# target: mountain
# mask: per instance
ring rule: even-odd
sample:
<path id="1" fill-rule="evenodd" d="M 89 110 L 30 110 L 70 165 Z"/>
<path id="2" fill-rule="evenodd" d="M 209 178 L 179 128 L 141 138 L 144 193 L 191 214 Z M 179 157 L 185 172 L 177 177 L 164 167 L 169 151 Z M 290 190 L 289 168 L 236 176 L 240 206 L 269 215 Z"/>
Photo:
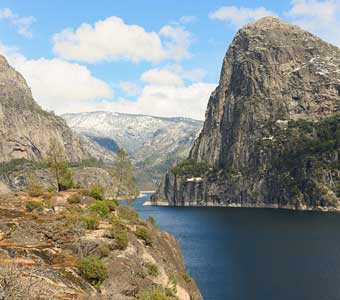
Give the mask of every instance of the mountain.
<path id="1" fill-rule="evenodd" d="M 95 112 L 88 112 L 62 115 L 66 122 L 74 131 L 91 139 L 98 143 L 103 147 L 111 151 L 116 152 L 119 147 L 124 148 L 136 165 L 139 183 L 144 188 L 154 188 L 155 184 L 175 161 L 185 158 L 189 153 L 190 148 L 202 128 L 203 122 L 186 118 L 165 118 L 143 115 L 138 115 L 108 112 L 106 111 L 97 111 Z"/>
<path id="2" fill-rule="evenodd" d="M 295 209 L 308 209 L 339 210 L 340 188 L 340 49 L 299 28 L 272 17 L 267 17 L 244 27 L 237 33 L 224 58 L 219 84 L 209 99 L 203 130 L 192 148 L 188 159 L 169 171 L 158 191 L 153 198 L 153 203 L 176 205 L 203 205 L 257 207 L 275 207 Z"/>
<path id="3" fill-rule="evenodd" d="M 3 56 L 0 56 L 0 158 L 0 162 L 7 162 L 13 159 L 25 159 L 34 161 L 38 161 L 45 158 L 48 150 L 50 138 L 55 138 L 64 148 L 68 160 L 74 162 L 89 158 L 93 156 L 104 158 L 110 158 L 112 155 L 91 141 L 84 139 L 73 133 L 62 118 L 45 111 L 34 101 L 31 91 L 22 75 L 16 71 L 11 67 Z"/>

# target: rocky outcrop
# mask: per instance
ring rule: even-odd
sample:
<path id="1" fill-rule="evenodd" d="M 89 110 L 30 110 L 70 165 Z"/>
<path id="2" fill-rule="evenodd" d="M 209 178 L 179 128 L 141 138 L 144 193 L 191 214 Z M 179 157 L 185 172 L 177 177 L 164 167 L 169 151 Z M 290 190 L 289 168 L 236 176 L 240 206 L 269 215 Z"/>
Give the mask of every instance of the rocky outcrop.
<path id="1" fill-rule="evenodd" d="M 340 118 L 338 117 L 340 101 L 340 49 L 299 28 L 272 17 L 267 17 L 244 27 L 238 32 L 228 50 L 223 62 L 219 85 L 210 97 L 203 129 L 191 150 L 188 162 L 169 171 L 153 199 L 154 203 L 168 203 L 172 205 L 210 205 L 260 207 L 277 207 L 297 209 L 338 209 L 340 192 L 339 162 L 340 152 Z"/>
<path id="2" fill-rule="evenodd" d="M 202 297 L 193 279 L 188 276 L 178 242 L 173 236 L 160 230 L 149 222 L 142 221 L 131 207 L 121 206 L 111 207 L 111 212 L 105 217 L 100 217 L 97 225 L 88 229 L 83 221 L 95 201 L 84 196 L 80 198 L 78 204 L 69 204 L 67 198 L 77 195 L 73 191 L 46 195 L 41 198 L 32 198 L 23 193 L 16 195 L 0 195 L 0 299 L 47 300 L 131 300 L 135 299 L 200 300 Z M 122 235 L 112 235 L 113 228 Z M 157 290 L 160 298 L 152 296 Z"/>
<path id="3" fill-rule="evenodd" d="M 52 138 L 56 139 L 64 148 L 69 161 L 78 161 L 88 158 L 94 153 L 103 154 L 104 150 L 100 150 L 98 145 L 94 145 L 83 139 L 82 140 L 70 130 L 63 119 L 41 109 L 39 105 L 34 100 L 30 90 L 24 78 L 10 66 L 4 57 L 0 55 L 0 158 L 0 162 L 4 162 L 22 158 L 33 161 L 44 159 L 47 153 L 49 145 L 49 140 Z"/>

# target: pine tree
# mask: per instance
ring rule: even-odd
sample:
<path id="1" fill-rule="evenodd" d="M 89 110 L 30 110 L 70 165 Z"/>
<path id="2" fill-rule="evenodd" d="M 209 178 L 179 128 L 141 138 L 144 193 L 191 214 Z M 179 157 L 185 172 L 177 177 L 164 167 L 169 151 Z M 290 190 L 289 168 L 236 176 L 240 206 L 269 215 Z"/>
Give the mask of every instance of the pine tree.
<path id="1" fill-rule="evenodd" d="M 117 199 L 124 197 L 129 199 L 125 199 L 128 200 L 134 199 L 137 194 L 137 190 L 136 181 L 134 174 L 134 168 L 125 150 L 121 148 L 118 153 L 112 170 L 112 174 L 116 191 L 116 195 L 115 195 Z"/>
<path id="2" fill-rule="evenodd" d="M 50 169 L 52 174 L 55 178 L 57 185 L 57 190 L 62 191 L 67 189 L 73 187 L 74 183 L 73 182 L 73 175 L 71 171 L 68 166 L 64 150 L 62 146 L 58 142 L 55 138 L 51 138 L 49 148 L 47 156 L 47 164 Z"/>

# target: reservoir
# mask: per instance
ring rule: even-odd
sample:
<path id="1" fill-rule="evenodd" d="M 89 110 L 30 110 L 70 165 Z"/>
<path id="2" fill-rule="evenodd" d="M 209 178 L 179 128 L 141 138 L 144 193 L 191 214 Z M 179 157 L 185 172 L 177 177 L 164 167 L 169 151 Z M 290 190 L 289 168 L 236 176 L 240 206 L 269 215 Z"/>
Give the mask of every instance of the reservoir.
<path id="1" fill-rule="evenodd" d="M 340 213 L 310 212 L 299 212 L 283 210 L 265 209 L 206 207 L 169 207 L 143 206 L 144 202 L 149 199 L 150 195 L 137 199 L 134 205 L 143 219 L 151 215 L 156 219 L 160 228 L 171 233 L 179 240 L 189 274 L 195 279 L 203 295 L 205 300 L 336 300 L 340 299 Z"/>

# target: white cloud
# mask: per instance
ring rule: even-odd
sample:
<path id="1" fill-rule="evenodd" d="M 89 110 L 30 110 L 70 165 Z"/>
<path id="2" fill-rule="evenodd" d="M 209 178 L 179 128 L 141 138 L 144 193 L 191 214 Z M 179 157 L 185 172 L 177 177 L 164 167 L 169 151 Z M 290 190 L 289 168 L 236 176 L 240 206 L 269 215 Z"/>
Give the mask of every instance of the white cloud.
<path id="1" fill-rule="evenodd" d="M 200 69 L 186 70 L 179 65 L 169 65 L 163 68 L 155 68 L 145 72 L 140 77 L 146 84 L 142 89 L 134 82 L 120 82 L 119 86 L 127 96 L 136 97 L 135 101 L 123 98 L 113 101 L 113 91 L 107 83 L 93 76 L 87 67 L 59 59 L 44 59 L 30 60 L 18 53 L 16 49 L 6 47 L 0 44 L 0 53 L 5 54 L 11 65 L 15 67 L 26 79 L 36 100 L 43 108 L 56 111 L 56 113 L 92 111 L 97 110 L 108 110 L 129 113 L 148 114 L 167 117 L 176 116 L 184 116 L 199 119 L 204 119 L 204 114 L 209 97 L 216 84 L 200 82 L 194 82 L 202 77 L 196 75 L 204 71 Z M 193 82 L 185 86 L 185 79 Z"/>
<path id="2" fill-rule="evenodd" d="M 4 9 L 0 9 L 0 20 L 5 20 L 7 21 L 14 26 L 15 26 L 19 34 L 26 37 L 31 38 L 32 36 L 32 31 L 31 27 L 34 22 L 35 22 L 35 18 L 31 16 L 27 17 L 21 17 L 18 15 L 12 12 L 12 10 L 8 8 L 2 8 Z"/>
<path id="3" fill-rule="evenodd" d="M 180 23 L 185 25 L 195 23 L 197 21 L 197 17 L 195 16 L 182 16 L 179 20 Z"/>
<path id="4" fill-rule="evenodd" d="M 313 0 L 291 0 L 291 6 L 290 10 L 286 14 L 287 18 L 288 18 L 296 24 L 307 30 L 308 30 L 330 42 L 336 45 L 340 46 L 340 36 L 339 32 L 340 24 L 340 17 L 339 13 L 340 9 L 340 0 L 321 1 Z"/>
<path id="5" fill-rule="evenodd" d="M 126 99 L 122 99 L 116 103 L 106 103 L 105 109 L 120 112 L 145 114 L 168 117 L 181 116 L 203 120 L 209 97 L 212 91 L 216 86 L 215 84 L 203 83 L 194 83 L 188 86 L 154 85 L 146 85 L 143 89 L 142 94 L 138 97 L 137 101 L 131 101 Z"/>
<path id="6" fill-rule="evenodd" d="M 119 85 L 120 89 L 128 96 L 136 96 L 140 94 L 141 93 L 141 89 L 136 83 L 128 81 L 123 81 L 119 83 Z"/>
<path id="7" fill-rule="evenodd" d="M 91 63 L 104 60 L 108 61 L 120 59 L 127 59 L 136 62 L 143 61 L 158 62 L 167 59 L 180 60 L 189 56 L 188 51 L 190 44 L 190 33 L 180 27 L 167 26 L 163 27 L 159 33 L 153 32 L 147 32 L 143 27 L 135 25 L 128 25 L 120 18 L 113 16 L 103 20 L 99 21 L 92 25 L 84 23 L 75 30 L 68 28 L 59 33 L 55 34 L 53 38 L 55 53 L 64 59 L 89 62 Z"/>
<path id="8" fill-rule="evenodd" d="M 224 21 L 236 27 L 240 27 L 248 23 L 256 20 L 266 16 L 275 16 L 276 14 L 270 11 L 263 7 L 253 8 L 240 7 L 232 6 L 224 6 L 226 7 L 221 7 L 215 11 L 210 13 L 209 16 L 210 19 Z"/>
<path id="9" fill-rule="evenodd" d="M 141 77 L 142 81 L 149 83 L 149 84 L 160 85 L 182 86 L 183 85 L 183 81 L 180 76 L 179 76 L 175 73 L 165 69 L 152 69 L 143 73 Z"/>
<path id="10" fill-rule="evenodd" d="M 178 61 L 191 56 L 188 50 L 192 41 L 190 33 L 181 27 L 168 25 L 163 27 L 162 27 L 160 31 L 160 35 L 167 38 L 164 42 L 165 51 L 166 53 L 166 57 Z"/>
<path id="11" fill-rule="evenodd" d="M 93 76 L 87 67 L 77 64 L 67 62 L 60 59 L 48 59 L 42 58 L 35 60 L 30 60 L 9 48 L 2 45 L 0 48 L 0 52 L 5 55 L 11 65 L 24 76 L 32 90 L 32 93 L 37 102 L 44 108 L 49 110 L 53 110 L 59 113 L 70 111 L 74 111 L 83 110 L 88 103 L 99 98 L 109 98 L 113 97 L 113 92 L 110 86 L 103 81 Z"/>
<path id="12" fill-rule="evenodd" d="M 206 74 L 206 72 L 204 69 L 198 68 L 193 69 L 189 70 L 185 70 L 181 65 L 177 64 L 167 65 L 166 69 L 172 72 L 177 74 L 182 78 L 189 81 L 194 82 L 202 81 Z"/>
<path id="13" fill-rule="evenodd" d="M 183 86 L 185 80 L 192 82 L 197 82 L 202 81 L 206 73 L 205 70 L 198 68 L 190 70 L 185 70 L 181 65 L 177 64 L 171 64 L 173 65 L 168 65 L 162 68 L 157 68 L 151 69 L 143 73 L 141 77 L 141 80 L 150 84 L 160 85 L 164 85 Z"/>
<path id="14" fill-rule="evenodd" d="M 204 75 L 204 69 L 185 70 L 181 65 L 176 64 L 166 66 L 162 68 L 154 68 L 144 72 L 141 76 L 141 80 L 146 83 L 141 92 L 135 101 L 124 99 L 120 99 L 115 103 L 106 103 L 106 108 L 114 111 L 130 113 L 138 113 L 169 117 L 178 116 L 184 116 L 199 119 L 204 119 L 204 115 L 210 94 L 216 85 L 200 81 Z M 187 80 L 191 83 L 186 84 Z"/>

